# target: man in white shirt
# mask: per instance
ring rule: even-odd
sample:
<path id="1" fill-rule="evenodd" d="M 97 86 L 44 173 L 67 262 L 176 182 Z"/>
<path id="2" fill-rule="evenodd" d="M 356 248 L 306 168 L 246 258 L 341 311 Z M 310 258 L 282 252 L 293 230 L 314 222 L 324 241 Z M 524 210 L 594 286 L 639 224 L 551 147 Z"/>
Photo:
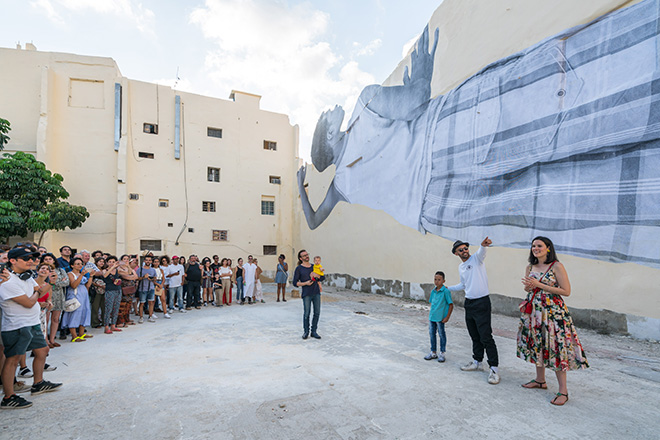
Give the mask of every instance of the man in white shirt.
<path id="1" fill-rule="evenodd" d="M 451 291 L 465 290 L 465 301 L 464 305 L 466 325 L 473 344 L 473 361 L 460 368 L 464 371 L 477 371 L 482 369 L 481 364 L 486 351 L 490 368 L 488 383 L 493 384 L 498 384 L 500 380 L 498 372 L 498 351 L 492 334 L 491 321 L 491 304 L 489 296 L 488 281 L 485 265 L 486 249 L 493 243 L 487 236 L 477 251 L 474 255 L 470 255 L 468 243 L 458 240 L 453 244 L 452 253 L 458 256 L 463 261 L 459 266 L 460 284 L 447 287 Z"/>
<path id="2" fill-rule="evenodd" d="M 169 303 L 170 313 L 174 312 L 174 303 L 176 299 L 178 309 L 182 313 L 186 313 L 183 302 L 183 288 L 182 281 L 185 270 L 183 265 L 179 264 L 179 256 L 173 256 L 171 264 L 167 267 L 167 271 L 165 271 L 165 275 L 169 282 L 170 305 Z"/>
<path id="3" fill-rule="evenodd" d="M 39 252 L 27 247 L 16 247 L 9 251 L 8 256 L 11 273 L 8 281 L 0 284 L 0 306 L 2 310 L 2 330 L 1 335 L 6 359 L 1 374 L 3 384 L 4 396 L 0 405 L 0 409 L 16 409 L 29 407 L 33 404 L 14 393 L 14 376 L 20 357 L 25 355 L 27 351 L 32 351 L 34 355 L 33 367 L 34 375 L 34 381 L 31 390 L 32 395 L 53 391 L 60 387 L 62 383 L 53 383 L 43 380 L 43 374 L 46 357 L 49 350 L 40 327 L 40 307 L 37 301 L 39 294 L 36 290 L 37 284 L 32 277 L 31 271 L 39 257 Z"/>

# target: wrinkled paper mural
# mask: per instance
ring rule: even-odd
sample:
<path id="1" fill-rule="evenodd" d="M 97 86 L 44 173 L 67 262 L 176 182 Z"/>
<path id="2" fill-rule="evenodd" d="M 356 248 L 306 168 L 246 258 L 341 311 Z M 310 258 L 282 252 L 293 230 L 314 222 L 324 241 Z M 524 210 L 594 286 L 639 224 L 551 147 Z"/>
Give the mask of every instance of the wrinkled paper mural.
<path id="1" fill-rule="evenodd" d="M 660 267 L 660 56 L 660 0 L 648 0 L 606 15 L 590 23 L 567 30 L 522 51 L 486 66 L 447 94 L 430 99 L 433 64 L 452 61 L 434 58 L 438 33 L 424 29 L 400 86 L 368 86 L 363 90 L 345 131 L 340 131 L 345 112 L 338 106 L 320 116 L 313 139 L 312 162 L 319 172 L 335 163 L 335 175 L 322 203 L 314 211 L 304 187 L 306 167 L 299 169 L 298 180 L 303 209 L 310 229 L 320 226 L 340 200 L 384 211 L 404 225 L 447 238 L 479 243 L 487 235 L 504 247 L 527 248 L 534 235 L 550 236 L 561 252 L 588 258 Z"/>

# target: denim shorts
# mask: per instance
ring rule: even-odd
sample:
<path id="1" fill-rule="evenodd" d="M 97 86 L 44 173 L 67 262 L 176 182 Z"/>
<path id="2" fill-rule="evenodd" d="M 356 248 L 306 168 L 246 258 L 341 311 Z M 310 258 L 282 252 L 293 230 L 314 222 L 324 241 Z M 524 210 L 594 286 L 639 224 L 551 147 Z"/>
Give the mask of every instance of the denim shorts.
<path id="1" fill-rule="evenodd" d="M 24 354 L 28 351 L 45 347 L 47 346 L 40 324 L 35 324 L 37 325 L 24 327 L 14 330 L 1 332 L 1 336 L 4 347 L 4 353 L 7 358 Z"/>
<path id="2" fill-rule="evenodd" d="M 139 291 L 139 301 L 140 303 L 144 303 L 148 301 L 155 301 L 155 292 L 152 288 L 152 290 L 144 291 Z"/>

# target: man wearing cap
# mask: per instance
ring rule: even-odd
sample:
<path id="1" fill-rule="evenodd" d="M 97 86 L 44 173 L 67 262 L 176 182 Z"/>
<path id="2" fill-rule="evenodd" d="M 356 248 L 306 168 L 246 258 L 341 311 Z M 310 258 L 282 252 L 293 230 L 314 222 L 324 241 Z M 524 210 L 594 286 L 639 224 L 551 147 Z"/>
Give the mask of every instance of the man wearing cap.
<path id="1" fill-rule="evenodd" d="M 44 365 L 49 350 L 40 327 L 40 307 L 37 301 L 39 294 L 35 289 L 38 285 L 32 277 L 31 271 L 39 257 L 39 252 L 26 247 L 16 247 L 9 251 L 8 258 L 11 272 L 8 280 L 0 285 L 0 306 L 2 310 L 2 330 L 1 335 L 6 358 L 1 374 L 4 393 L 4 397 L 0 405 L 0 409 L 14 409 L 30 407 L 32 403 L 14 393 L 14 376 L 20 357 L 30 350 L 34 353 L 33 367 L 34 375 L 34 381 L 31 390 L 32 395 L 53 391 L 60 387 L 62 383 L 53 383 L 43 380 Z"/>
<path id="2" fill-rule="evenodd" d="M 466 325 L 473 344 L 473 361 L 462 367 L 462 371 L 477 371 L 482 370 L 482 363 L 485 350 L 490 368 L 488 383 L 493 384 L 498 384 L 500 380 L 498 372 L 498 351 L 492 334 L 491 321 L 491 304 L 489 296 L 488 280 L 484 262 L 486 255 L 486 249 L 493 243 L 487 236 L 477 251 L 474 255 L 470 255 L 468 243 L 458 240 L 453 244 L 452 253 L 460 258 L 462 262 L 459 266 L 460 284 L 447 287 L 451 291 L 465 290 L 465 301 L 464 305 Z"/>

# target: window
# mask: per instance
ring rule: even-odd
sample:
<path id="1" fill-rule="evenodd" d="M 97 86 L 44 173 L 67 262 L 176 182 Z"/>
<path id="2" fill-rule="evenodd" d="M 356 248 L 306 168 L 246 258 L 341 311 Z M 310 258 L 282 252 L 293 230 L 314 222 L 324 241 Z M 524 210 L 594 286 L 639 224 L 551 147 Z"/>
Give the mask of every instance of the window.
<path id="1" fill-rule="evenodd" d="M 194 228 L 188 228 L 188 232 L 190 233 L 194 233 Z"/>
<path id="2" fill-rule="evenodd" d="M 269 176 L 269 182 L 272 184 L 281 184 L 281 180 L 280 176 Z"/>
<path id="3" fill-rule="evenodd" d="M 222 129 L 207 127 L 207 136 L 209 137 L 222 138 Z"/>
<path id="4" fill-rule="evenodd" d="M 273 150 L 273 151 L 277 150 L 277 143 L 274 141 L 272 141 L 264 140 L 264 144 L 263 142 L 264 148 L 266 150 Z"/>
<path id="5" fill-rule="evenodd" d="M 158 134 L 158 125 L 156 124 L 144 123 L 143 126 L 143 131 L 144 133 L 153 134 Z"/>
<path id="6" fill-rule="evenodd" d="M 167 223 L 168 228 L 169 227 L 173 227 L 173 223 Z"/>
<path id="7" fill-rule="evenodd" d="M 273 245 L 263 245 L 263 255 L 277 255 L 277 246 Z"/>
<path id="8" fill-rule="evenodd" d="M 129 200 L 138 200 L 139 198 L 139 194 L 135 193 L 130 193 L 129 196 Z"/>
<path id="9" fill-rule="evenodd" d="M 227 241 L 228 231 L 226 230 L 212 230 L 212 240 L 215 241 Z"/>
<path id="10" fill-rule="evenodd" d="M 154 159 L 154 155 L 153 153 L 143 152 L 139 152 L 138 155 L 141 159 L 142 158 Z"/>
<path id="11" fill-rule="evenodd" d="M 274 210 L 275 198 L 272 196 L 262 196 L 261 205 L 261 214 L 264 215 L 274 215 Z"/>
<path id="12" fill-rule="evenodd" d="M 158 206 L 161 207 L 168 207 L 169 205 L 169 200 L 167 199 L 159 199 Z"/>
<path id="13" fill-rule="evenodd" d="M 210 201 L 203 201 L 202 204 L 202 208 L 203 212 L 216 212 L 216 202 Z"/>
<path id="14" fill-rule="evenodd" d="M 207 180 L 210 182 L 220 182 L 220 168 L 207 167 Z"/>
<path id="15" fill-rule="evenodd" d="M 161 240 L 140 240 L 140 249 L 141 251 L 145 250 L 152 251 L 161 251 Z"/>

